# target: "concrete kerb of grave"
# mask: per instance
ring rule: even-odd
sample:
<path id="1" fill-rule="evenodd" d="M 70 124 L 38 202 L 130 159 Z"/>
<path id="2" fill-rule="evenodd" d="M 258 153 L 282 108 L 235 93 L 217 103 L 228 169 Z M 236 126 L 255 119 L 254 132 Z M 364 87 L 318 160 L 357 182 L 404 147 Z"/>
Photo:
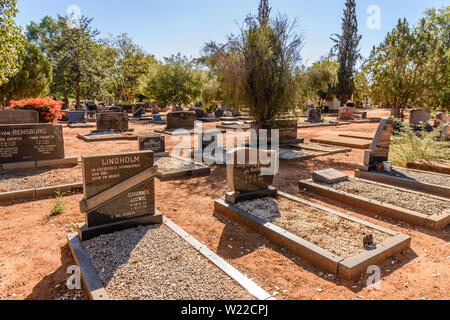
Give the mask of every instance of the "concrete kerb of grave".
<path id="1" fill-rule="evenodd" d="M 236 282 L 250 294 L 258 300 L 262 301 L 267 300 L 277 300 L 251 280 L 229 264 L 223 259 L 203 245 L 193 237 L 165 216 L 162 223 L 175 233 L 185 241 L 204 257 L 217 267 L 223 272 Z M 77 233 L 72 233 L 67 236 L 67 240 L 76 264 L 79 266 L 82 279 L 83 288 L 91 300 L 110 300 L 102 282 L 99 277 L 88 255 L 83 246 Z"/>
<path id="2" fill-rule="evenodd" d="M 411 162 L 407 163 L 407 164 L 406 168 L 411 169 L 419 170 L 429 172 L 431 172 L 443 174 L 450 175 L 450 160 L 446 160 L 448 161 L 446 163 L 426 162 Z"/>
<path id="3" fill-rule="evenodd" d="M 62 159 L 45 160 L 29 161 L 22 162 L 4 163 L 0 164 L 0 170 L 8 171 L 28 169 L 33 169 L 47 167 L 73 166 L 79 165 L 78 157 L 66 157 Z"/>
<path id="4" fill-rule="evenodd" d="M 390 185 L 394 186 L 398 186 L 403 188 L 408 189 L 445 198 L 450 199 L 450 186 L 443 186 L 422 182 L 416 180 L 400 177 L 396 177 L 382 172 L 372 171 L 362 171 L 358 169 L 355 172 L 355 177 L 363 179 Z M 412 172 L 423 173 L 423 171 L 408 169 Z M 437 176 L 446 176 L 438 173 L 427 173 L 428 174 L 434 174 Z M 393 166 L 393 170 L 397 169 Z"/>
<path id="5" fill-rule="evenodd" d="M 130 130 L 125 133 L 125 134 L 121 132 L 107 132 L 105 131 L 100 133 L 78 134 L 77 137 L 81 140 L 85 142 L 98 142 L 107 141 L 128 140 L 138 140 L 138 136 L 131 133 L 135 130 L 131 129 Z"/>
<path id="6" fill-rule="evenodd" d="M 450 215 L 440 215 L 436 214 L 431 216 L 378 201 L 355 195 L 350 194 L 316 183 L 311 179 L 299 181 L 299 188 L 330 199 L 372 212 L 381 216 L 387 217 L 397 221 L 402 221 L 417 226 L 427 228 L 427 229 L 438 230 L 445 228 L 450 222 Z M 393 188 L 401 191 L 419 194 L 418 192 L 365 180 L 363 181 L 383 187 Z M 443 201 L 448 201 L 448 199 L 430 196 Z"/>
<path id="7" fill-rule="evenodd" d="M 286 248 L 293 253 L 308 261 L 315 266 L 326 272 L 333 274 L 345 280 L 352 280 L 365 273 L 368 266 L 381 263 L 390 257 L 410 247 L 411 237 L 378 226 L 336 211 L 278 191 L 278 196 L 283 197 L 292 201 L 307 205 L 351 221 L 356 222 L 374 229 L 389 234 L 391 237 L 379 245 L 378 244 L 376 250 L 363 252 L 352 257 L 346 259 L 330 252 L 283 229 L 277 226 L 251 214 L 224 200 L 215 200 L 215 212 L 222 214 L 234 220 L 252 230 L 261 234 L 271 241 L 281 246 Z"/>
<path id="8" fill-rule="evenodd" d="M 57 192 L 64 193 L 64 197 L 68 195 L 68 193 L 72 194 L 80 192 L 83 188 L 83 183 L 73 183 L 75 184 L 70 184 L 32 189 L 16 191 L 0 193 L 0 204 L 11 204 L 17 201 L 32 201 L 50 197 L 55 196 Z"/>
<path id="9" fill-rule="evenodd" d="M 305 122 L 303 123 L 299 123 L 297 126 L 298 129 L 310 128 L 321 127 L 329 127 L 340 126 L 349 125 L 352 123 L 348 122 L 338 122 L 312 123 Z"/>
<path id="10" fill-rule="evenodd" d="M 172 155 L 173 156 L 157 158 L 159 159 L 164 158 L 172 158 L 186 162 L 188 162 L 200 168 L 195 168 L 184 170 L 169 172 L 164 172 L 160 170 L 156 173 L 156 177 L 163 181 L 171 180 L 188 177 L 197 177 L 209 175 L 211 174 L 211 167 L 203 165 L 202 163 L 198 163 L 189 159 L 184 158 Z"/>

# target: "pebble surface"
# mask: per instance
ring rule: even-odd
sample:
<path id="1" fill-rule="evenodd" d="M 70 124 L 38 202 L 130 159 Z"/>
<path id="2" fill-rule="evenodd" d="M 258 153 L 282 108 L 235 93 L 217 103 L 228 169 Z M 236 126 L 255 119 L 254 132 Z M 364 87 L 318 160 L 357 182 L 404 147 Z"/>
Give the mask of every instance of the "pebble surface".
<path id="1" fill-rule="evenodd" d="M 185 241 L 166 226 L 162 225 L 142 227 L 100 236 L 85 242 L 83 244 L 110 298 L 117 300 L 255 300 L 250 294 L 198 252 Z"/>
<path id="2" fill-rule="evenodd" d="M 237 204 L 238 207 L 310 242 L 332 253 L 344 258 L 350 257 L 365 251 L 363 239 L 366 235 L 371 234 L 374 236 L 374 241 L 375 245 L 379 244 L 390 237 L 390 235 L 363 225 L 301 203 L 286 199 L 281 197 L 277 199 L 267 197 L 266 198 L 248 201 Z"/>
<path id="3" fill-rule="evenodd" d="M 82 180 L 82 170 L 74 170 L 71 168 L 57 168 L 50 170 L 47 168 L 40 168 L 38 169 L 14 171 L 0 171 L 0 192 L 8 192 L 31 189 L 55 186 L 81 182 Z"/>
<path id="4" fill-rule="evenodd" d="M 436 174 L 429 172 L 418 172 L 410 170 L 406 168 L 396 168 L 392 172 L 388 174 L 394 177 L 407 178 L 405 179 L 416 180 L 419 182 L 442 186 L 446 187 L 450 187 L 450 175 L 444 175 Z"/>
<path id="5" fill-rule="evenodd" d="M 450 201 L 440 200 L 427 195 L 399 190 L 394 187 L 387 187 L 361 180 L 350 179 L 349 181 L 346 181 L 327 186 L 343 192 L 355 195 L 400 207 L 424 214 L 429 215 L 433 215 L 450 214 Z"/>

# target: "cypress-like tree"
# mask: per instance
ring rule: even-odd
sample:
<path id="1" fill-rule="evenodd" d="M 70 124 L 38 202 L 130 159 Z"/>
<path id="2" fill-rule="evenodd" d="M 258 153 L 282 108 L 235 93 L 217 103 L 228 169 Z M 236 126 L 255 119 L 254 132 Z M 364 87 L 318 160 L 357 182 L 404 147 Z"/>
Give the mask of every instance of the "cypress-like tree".
<path id="1" fill-rule="evenodd" d="M 336 89 L 337 98 L 341 101 L 341 106 L 345 105 L 347 101 L 351 99 L 355 89 L 355 85 L 354 83 L 356 63 L 361 57 L 359 50 L 359 44 L 362 36 L 358 35 L 358 24 L 356 14 L 356 5 L 355 0 L 347 0 L 345 6 L 342 27 L 342 35 L 334 34 L 332 40 L 336 43 L 332 50 L 332 52 L 335 56 L 337 51 L 337 59 L 339 63 L 338 82 Z"/>
<path id="2" fill-rule="evenodd" d="M 269 4 L 268 0 L 260 0 L 260 2 L 258 10 L 258 20 L 261 25 L 263 24 L 267 24 L 269 20 L 271 9 L 269 6 Z"/>

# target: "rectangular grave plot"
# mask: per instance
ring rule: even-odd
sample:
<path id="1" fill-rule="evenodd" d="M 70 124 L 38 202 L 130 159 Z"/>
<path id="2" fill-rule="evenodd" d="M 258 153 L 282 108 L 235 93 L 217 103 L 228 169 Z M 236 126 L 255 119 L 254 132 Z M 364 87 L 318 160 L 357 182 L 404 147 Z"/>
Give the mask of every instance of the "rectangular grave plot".
<path id="1" fill-rule="evenodd" d="M 199 163 L 194 162 L 187 159 L 183 159 L 178 157 L 170 156 L 172 157 L 162 157 L 156 160 L 156 164 L 158 167 L 157 177 L 163 181 L 168 180 L 172 180 L 179 179 L 187 177 L 195 177 L 200 176 L 207 175 L 211 174 L 211 169 L 209 166 L 205 166 Z"/>
<path id="2" fill-rule="evenodd" d="M 293 229 L 295 226 L 291 216 L 288 223 L 279 225 L 290 225 L 290 231 L 279 226 L 277 219 L 259 217 L 248 211 L 222 200 L 216 200 L 215 205 L 215 212 L 220 213 L 261 234 L 271 241 L 281 246 L 285 247 L 293 253 L 308 261 L 315 266 L 326 272 L 336 275 L 341 279 L 352 280 L 366 272 L 368 266 L 381 263 L 390 257 L 410 247 L 411 237 L 386 229 L 350 216 L 278 191 L 278 199 L 289 202 L 289 210 L 303 206 L 320 213 L 320 215 L 330 216 L 330 223 L 347 224 L 368 229 L 372 233 L 376 233 L 378 241 L 375 247 L 369 251 L 363 248 L 363 237 L 361 237 L 361 249 L 352 253 L 341 256 L 333 253 L 326 248 L 333 243 L 314 244 L 295 234 Z M 301 214 L 293 220 L 303 219 Z M 334 238 L 329 241 L 338 241 Z M 322 242 L 327 240 L 323 237 Z M 279 212 L 280 218 L 283 214 Z"/>
<path id="3" fill-rule="evenodd" d="M 64 159 L 64 146 L 62 126 L 49 124 L 32 124 L 28 125 L 0 125 L 0 163 L 8 163 L 32 161 L 60 159 Z"/>
<path id="4" fill-rule="evenodd" d="M 338 190 L 328 185 L 319 184 L 314 182 L 311 179 L 299 181 L 299 189 L 310 192 L 326 198 L 334 200 L 354 207 L 363 209 L 378 215 L 390 218 L 396 221 L 402 221 L 417 226 L 434 230 L 439 230 L 445 228 L 450 222 L 450 214 L 442 212 L 442 207 L 440 212 L 430 215 L 388 203 L 384 201 L 383 202 L 355 194 Z M 359 180 L 365 182 L 370 183 L 374 186 L 373 190 L 377 187 L 387 188 L 386 191 L 393 190 L 388 193 L 392 193 L 398 190 L 412 197 L 417 198 L 424 195 L 414 191 L 363 180 Z M 439 201 L 449 202 L 444 198 L 440 198 L 426 195 L 430 199 L 436 199 Z M 417 203 L 418 199 L 414 199 L 414 203 Z M 427 206 L 424 203 L 423 207 Z M 357 181 L 360 179 L 353 179 Z"/>
<path id="5" fill-rule="evenodd" d="M 87 213 L 87 226 L 90 228 L 114 223 L 123 222 L 133 218 L 155 214 L 155 183 L 154 178 L 128 191 L 122 195 L 110 201 L 94 211 Z"/>
<path id="6" fill-rule="evenodd" d="M 309 140 L 313 143 L 319 143 L 323 144 L 339 146 L 358 149 L 367 149 L 370 147 L 371 143 L 370 141 L 361 139 L 350 138 L 335 136 L 323 136 L 325 137 L 312 138 Z"/>
<path id="7" fill-rule="evenodd" d="M 450 198 L 450 175 L 446 175 L 416 170 L 399 168 L 393 167 L 394 172 L 388 173 L 373 171 L 368 172 L 359 170 L 355 171 L 355 177 L 391 185 L 413 190 L 440 197 Z M 421 180 L 420 176 L 427 176 L 427 180 Z"/>
<path id="8" fill-rule="evenodd" d="M 83 176 L 84 186 L 84 193 L 86 200 L 137 174 L 146 170 L 154 165 L 154 156 L 152 151 L 143 151 L 139 152 L 94 156 L 82 157 Z"/>

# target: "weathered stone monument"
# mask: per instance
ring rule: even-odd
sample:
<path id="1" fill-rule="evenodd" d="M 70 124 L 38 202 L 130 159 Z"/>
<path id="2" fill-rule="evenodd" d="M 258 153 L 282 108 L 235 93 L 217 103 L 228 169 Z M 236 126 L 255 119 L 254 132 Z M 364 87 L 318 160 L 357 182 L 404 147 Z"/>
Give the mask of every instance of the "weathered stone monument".
<path id="1" fill-rule="evenodd" d="M 339 114 L 338 119 L 341 120 L 353 120 L 353 108 L 351 107 L 341 107 L 343 108 L 339 108 Z"/>
<path id="2" fill-rule="evenodd" d="M 145 225 L 162 223 L 162 216 L 155 208 L 155 176 L 158 168 L 154 165 L 154 154 L 150 150 L 141 152 L 116 154 L 82 157 L 84 198 L 80 203 L 80 211 L 86 215 L 86 225 L 80 226 L 79 233 L 80 239 L 84 241 L 103 234 Z"/>
<path id="3" fill-rule="evenodd" d="M 85 123 L 86 121 L 85 111 L 69 111 L 68 114 L 68 120 L 69 124 L 78 123 Z"/>
<path id="4" fill-rule="evenodd" d="M 35 124 L 39 123 L 39 115 L 37 111 L 31 110 L 18 110 L 9 109 L 5 110 L 0 110 L 0 125 L 5 124 Z"/>
<path id="5" fill-rule="evenodd" d="M 410 116 L 409 123 L 412 125 L 416 124 L 420 122 L 427 123 L 429 122 L 431 118 L 431 114 L 428 112 L 422 109 L 415 109 L 417 110 L 413 110 L 410 112 Z"/>
<path id="6" fill-rule="evenodd" d="M 167 114 L 167 128 L 165 129 L 179 129 L 177 128 L 193 129 L 195 125 L 195 123 L 196 117 L 195 112 L 186 112 L 182 111 L 180 112 L 172 112 Z"/>
<path id="7" fill-rule="evenodd" d="M 443 143 L 444 142 L 450 141 L 450 124 L 448 123 L 444 125 L 442 130 L 441 133 L 440 139 Z"/>
<path id="8" fill-rule="evenodd" d="M 132 114 L 133 118 L 138 119 L 142 117 L 145 113 L 145 109 L 143 105 L 137 105 L 132 107 Z"/>
<path id="9" fill-rule="evenodd" d="M 124 132 L 129 131 L 128 114 L 121 112 L 101 112 L 96 115 L 97 131 L 113 131 Z"/>
<path id="10" fill-rule="evenodd" d="M 307 122 L 316 123 L 323 122 L 322 120 L 321 113 L 320 109 L 316 108 L 311 108 L 313 109 L 309 109 L 307 115 L 308 113 L 308 117 Z"/>
<path id="11" fill-rule="evenodd" d="M 235 204 L 239 202 L 260 198 L 277 195 L 277 190 L 271 186 L 274 178 L 275 172 L 263 175 L 262 169 L 273 167 L 275 171 L 278 166 L 278 156 L 274 150 L 261 150 L 246 148 L 238 148 L 227 153 L 227 168 L 228 186 L 231 192 L 226 193 L 225 201 Z M 266 164 L 262 162 L 263 157 L 270 162 Z"/>
<path id="12" fill-rule="evenodd" d="M 150 135 L 142 136 L 138 138 L 139 148 L 140 151 L 144 151 L 149 150 L 154 152 L 154 156 L 157 157 L 165 157 L 169 155 L 169 153 L 165 151 L 165 138 L 163 135 L 154 134 Z"/>
<path id="13" fill-rule="evenodd" d="M 359 165 L 359 169 L 365 171 L 369 171 L 373 169 L 377 163 L 382 163 L 389 160 L 389 153 L 392 133 L 394 125 L 391 119 L 384 118 L 380 122 L 378 130 L 372 143 L 370 149 L 365 151 L 364 161 L 363 165 Z"/>
<path id="14" fill-rule="evenodd" d="M 48 166 L 69 165 L 77 165 L 78 161 L 77 157 L 65 158 L 62 126 L 49 124 L 25 124 L 21 125 L 0 125 L 0 165 L 3 170 L 21 169 L 25 169 Z"/>

